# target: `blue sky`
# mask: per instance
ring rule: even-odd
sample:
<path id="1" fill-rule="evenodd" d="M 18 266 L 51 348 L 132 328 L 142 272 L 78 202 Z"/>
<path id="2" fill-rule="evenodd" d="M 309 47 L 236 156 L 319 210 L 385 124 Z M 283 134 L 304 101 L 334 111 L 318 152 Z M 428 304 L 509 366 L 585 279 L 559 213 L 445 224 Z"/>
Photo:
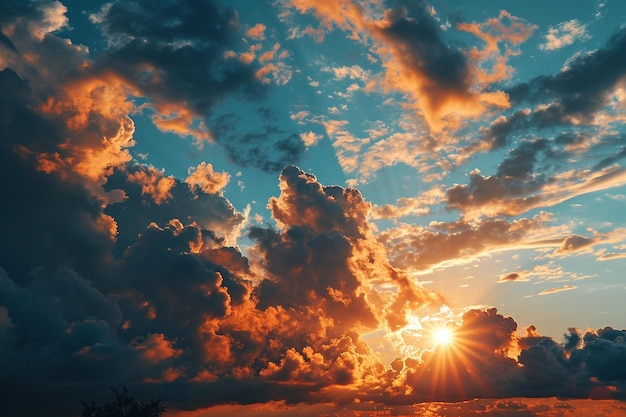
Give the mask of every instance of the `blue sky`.
<path id="1" fill-rule="evenodd" d="M 439 357 L 429 332 L 446 322 L 461 335 L 493 330 L 502 339 L 467 349 L 520 365 L 528 371 L 511 371 L 511 382 L 528 377 L 537 349 L 549 350 L 569 372 L 549 376 L 582 388 L 565 393 L 522 384 L 510 392 L 473 392 L 474 396 L 586 396 L 596 384 L 613 387 L 622 397 L 626 375 L 606 376 L 597 361 L 597 375 L 575 368 L 572 357 L 591 361 L 595 340 L 610 341 L 616 361 L 625 356 L 616 328 L 626 328 L 624 268 L 626 264 L 626 144 L 626 57 L 625 3 L 618 1 L 541 2 L 296 0 L 252 1 L 23 1 L 0 5 L 0 80 L 6 93 L 0 107 L 4 162 L 2 185 L 9 196 L 0 213 L 5 231 L 0 248 L 0 349 L 19 363 L 34 355 L 47 364 L 40 387 L 78 384 L 85 376 L 59 377 L 67 366 L 91 366 L 104 382 L 133 384 L 144 394 L 155 386 L 202 392 L 226 380 L 235 387 L 293 383 L 293 390 L 266 400 L 300 399 L 297 387 L 316 381 L 318 390 L 339 386 L 370 392 L 372 380 L 387 388 L 405 386 L 406 401 L 458 399 L 459 391 L 420 391 L 420 365 Z M 38 372 L 0 361 L 11 381 L 32 382 Z M 197 408 L 240 399 L 233 397 L 192 398 Z M 396 371 L 393 381 L 365 368 Z M 128 363 L 137 364 L 114 377 L 104 368 L 125 369 Z M 489 386 L 492 368 L 480 367 Z"/>

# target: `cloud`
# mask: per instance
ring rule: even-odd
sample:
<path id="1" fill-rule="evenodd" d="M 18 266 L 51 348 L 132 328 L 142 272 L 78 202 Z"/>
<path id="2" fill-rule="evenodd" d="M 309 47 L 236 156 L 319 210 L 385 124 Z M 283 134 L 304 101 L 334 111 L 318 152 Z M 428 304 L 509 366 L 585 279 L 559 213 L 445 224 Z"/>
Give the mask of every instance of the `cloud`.
<path id="1" fill-rule="evenodd" d="M 578 288 L 577 286 L 569 285 L 564 285 L 564 286 L 557 288 L 550 288 L 542 291 L 537 295 L 547 295 L 566 291 L 570 291 Z"/>
<path id="2" fill-rule="evenodd" d="M 332 73 L 337 80 L 341 80 L 347 78 L 354 80 L 358 80 L 365 81 L 369 78 L 369 74 L 358 65 L 354 65 L 350 67 L 345 66 L 337 67 L 324 67 L 321 69 L 323 72 L 327 72 Z"/>
<path id="3" fill-rule="evenodd" d="M 588 275 L 578 272 L 565 271 L 562 266 L 556 265 L 552 262 L 548 262 L 544 264 L 534 265 L 532 269 L 525 270 L 517 269 L 516 271 L 503 274 L 499 277 L 498 282 L 520 282 L 535 281 L 535 283 L 549 281 L 566 282 L 572 280 L 576 281 L 594 277 L 596 275 Z M 545 243 L 549 246 L 549 241 Z"/>
<path id="4" fill-rule="evenodd" d="M 527 327 L 525 336 L 516 336 L 517 324 L 512 318 L 499 314 L 496 309 L 470 310 L 464 314 L 460 323 L 448 323 L 448 327 L 453 333 L 453 343 L 448 346 L 440 346 L 424 352 L 420 360 L 406 359 L 398 364 L 396 378 L 400 379 L 402 386 L 409 386 L 408 401 L 432 400 L 436 398 L 441 401 L 455 401 L 476 397 L 503 398 L 521 396 L 564 396 L 572 398 L 609 398 L 623 387 L 623 369 L 617 365 L 624 355 L 623 331 L 608 327 L 583 334 L 576 329 L 570 327 L 563 343 L 558 343 L 549 337 L 541 336 L 534 325 Z M 608 388 L 606 384 L 616 384 Z"/>
<path id="5" fill-rule="evenodd" d="M 90 189 L 91 181 L 84 182 L 80 177 L 64 175 L 56 171 L 47 172 L 41 168 L 35 154 L 25 153 L 24 149 L 52 152 L 63 140 L 64 129 L 56 121 L 37 111 L 35 95 L 26 82 L 18 77 L 13 71 L 7 69 L 0 72 L 0 84 L 4 93 L 0 99 L 1 135 L 0 147 L 3 157 L 0 182 L 10 203 L 3 204 L 0 213 L 5 237 L 0 243 L 0 265 L 20 284 L 28 281 L 29 273 L 45 267 L 59 268 L 63 267 L 74 268 L 97 277 L 110 257 L 108 253 L 114 243 L 116 225 L 113 219 L 101 211 L 103 201 L 102 192 L 95 194 Z M 14 219 L 27 219 L 20 222 Z"/>
<path id="6" fill-rule="evenodd" d="M 0 205 L 0 378 L 4 414 L 25 416 L 75 414 L 79 400 L 99 399 L 109 385 L 132 385 L 140 397 L 158 396 L 173 407 L 194 409 L 218 404 L 323 402 L 329 404 L 411 404 L 428 399 L 463 400 L 477 396 L 556 396 L 625 398 L 625 331 L 606 328 L 584 333 L 570 328 L 563 344 L 538 334 L 536 327 L 517 337 L 518 323 L 494 309 L 466 311 L 447 325 L 456 333 L 455 349 L 415 347 L 415 337 L 424 343 L 425 326 L 446 314 L 444 297 L 425 288 L 411 272 L 424 271 L 498 250 L 550 246 L 546 258 L 591 252 L 601 259 L 622 256 L 624 230 L 582 236 L 548 228 L 549 213 L 511 220 L 466 215 L 474 209 L 494 214 L 512 214 L 624 183 L 624 170 L 609 159 L 595 169 L 541 174 L 542 161 L 562 161 L 559 146 L 575 148 L 590 137 L 565 133 L 553 142 L 535 136 L 519 143 L 497 167 L 494 177 L 472 172 L 469 186 L 437 187 L 414 199 L 399 199 L 394 207 L 376 207 L 354 188 L 323 184 L 313 175 L 287 163 L 304 156 L 305 148 L 320 139 L 316 133 L 296 134 L 273 125 L 269 116 L 254 131 L 240 132 L 238 115 L 218 110 L 225 100 L 240 99 L 263 117 L 272 112 L 256 107 L 270 86 L 263 79 L 281 73 L 282 46 L 239 49 L 243 33 L 262 43 L 267 30 L 259 25 L 242 29 L 235 11 L 212 2 L 175 2 L 119 1 L 105 6 L 91 18 L 106 34 L 106 50 L 94 54 L 58 35 L 68 24 L 61 2 L 1 3 L 0 140 L 0 185 L 5 203 Z M 473 90 L 477 64 L 462 51 L 447 44 L 431 8 L 424 3 L 390 10 L 379 20 L 367 17 L 370 11 L 350 2 L 298 2 L 295 9 L 315 12 L 326 31 L 338 27 L 379 49 L 389 85 L 412 100 L 435 129 L 458 104 L 481 103 L 483 90 Z M 164 170 L 132 161 L 136 127 L 130 116 L 143 110 L 161 129 L 220 143 L 235 163 L 281 173 L 277 181 L 280 194 L 269 199 L 270 223 L 244 231 L 248 212 L 240 213 L 222 193 L 231 176 L 204 161 L 191 168 L 185 181 L 165 174 Z M 377 235 L 371 217 L 424 214 L 424 206 L 444 202 L 464 215 L 458 221 L 435 222 L 423 227 L 403 225 Z M 346 120 L 316 119 L 337 142 L 342 166 L 357 170 L 361 161 L 376 162 L 373 153 L 361 159 L 359 139 L 348 133 Z M 389 134 L 377 123 L 366 138 L 387 136 L 371 151 L 396 150 L 380 157 L 387 164 L 400 149 L 436 149 L 436 138 Z M 475 28 L 485 42 L 522 42 L 525 25 L 503 13 L 498 20 Z M 494 150 L 510 135 L 536 121 L 534 113 L 521 111 L 495 121 L 485 136 Z M 514 23 L 495 41 L 489 31 L 506 16 Z M 338 67 L 337 78 L 364 77 L 357 67 Z M 499 401 L 495 411 L 523 409 L 523 401 Z M 505 274 L 503 280 L 523 280 L 532 271 Z M 374 351 L 375 338 L 385 339 L 389 352 Z M 391 351 L 401 356 L 388 365 L 382 358 Z M 416 94 L 402 83 L 415 76 Z M 575 288 L 567 285 L 543 291 L 548 294 Z M 306 120 L 310 115 L 294 113 L 294 120 Z M 582 57 L 569 68 L 584 68 Z M 243 234 L 246 248 L 236 246 Z"/>
<path id="7" fill-rule="evenodd" d="M 530 113 L 530 109 L 525 109 L 514 112 L 510 117 L 500 116 L 487 127 L 482 127 L 481 129 L 489 145 L 489 149 L 496 149 L 504 146 L 507 142 L 510 135 L 516 131 L 521 129 L 527 123 L 527 118 Z"/>
<path id="8" fill-rule="evenodd" d="M 539 127 L 547 127 L 557 125 L 586 125 L 591 123 L 599 112 L 609 105 L 611 94 L 623 80 L 626 73 L 626 64 L 622 53 L 625 47 L 626 38 L 624 29 L 620 29 L 609 39 L 604 47 L 584 55 L 577 56 L 560 72 L 554 75 L 537 77 L 528 83 L 519 84 L 508 91 L 512 101 L 517 104 L 526 101 L 532 103 L 545 103 L 536 108 L 532 115 L 533 124 Z"/>
<path id="9" fill-rule="evenodd" d="M 366 91 L 396 91 L 402 94 L 411 107 L 425 120 L 431 132 L 441 133 L 444 127 L 457 127 L 460 117 L 473 117 L 492 107 L 507 108 L 509 104 L 506 95 L 499 91 L 482 91 L 485 85 L 507 77 L 500 73 L 507 59 L 494 57 L 499 53 L 492 47 L 502 41 L 516 46 L 523 41 L 532 33 L 533 27 L 503 11 L 499 19 L 512 21 L 509 27 L 496 18 L 483 24 L 461 25 L 459 29 L 471 32 L 487 41 L 488 47 L 481 53 L 475 51 L 470 55 L 446 43 L 439 23 L 433 15 L 431 7 L 424 2 L 406 3 L 385 10 L 375 18 L 373 11 L 351 1 L 344 1 L 340 8 L 329 2 L 314 2 L 306 0 L 296 0 L 287 4 L 301 14 L 312 13 L 317 17 L 325 29 L 330 30 L 336 27 L 351 34 L 352 38 L 372 42 L 372 50 L 381 60 L 383 75 L 381 81 L 372 80 L 366 87 Z M 499 62 L 491 75 L 479 68 L 483 61 L 495 59 Z M 484 83 L 482 88 L 475 89 L 475 81 Z"/>
<path id="10" fill-rule="evenodd" d="M 522 19 L 512 15 L 505 10 L 501 10 L 498 17 L 488 19 L 482 23 L 469 23 L 461 22 L 457 24 L 457 28 L 462 31 L 469 32 L 485 42 L 484 48 L 480 50 L 476 47 L 471 48 L 468 55 L 476 64 L 476 80 L 482 83 L 492 83 L 508 79 L 513 75 L 513 68 L 507 64 L 508 57 L 520 54 L 516 47 L 527 40 L 537 28 L 538 26 L 527 23 Z M 490 67 L 490 72 L 484 67 Z"/>
<path id="11" fill-rule="evenodd" d="M 473 170 L 469 175 L 469 184 L 456 184 L 445 191 L 448 208 L 455 209 L 467 214 L 494 216 L 503 215 L 512 216 L 521 214 L 535 208 L 549 207 L 578 196 L 622 185 L 625 173 L 621 166 L 615 165 L 596 171 L 584 169 L 577 171 L 565 171 L 550 175 L 544 174 L 532 175 L 535 155 L 540 151 L 536 148 L 530 152 L 513 159 L 506 159 L 499 167 L 500 175 L 483 176 L 479 170 Z M 520 177 L 504 175 L 511 170 L 519 170 Z M 540 145 L 543 141 L 538 141 L 535 145 Z"/>
<path id="12" fill-rule="evenodd" d="M 512 273 L 507 273 L 500 276 L 499 278 L 499 282 L 504 282 L 521 281 L 525 281 L 529 280 L 519 273 L 515 272 L 510 272 Z"/>
<path id="13" fill-rule="evenodd" d="M 212 165 L 202 162 L 197 167 L 189 169 L 189 175 L 185 180 L 186 183 L 190 185 L 190 187 L 197 187 L 207 194 L 215 194 L 220 193 L 227 184 L 230 179 L 230 175 L 226 172 L 218 173 L 214 171 Z"/>
<path id="14" fill-rule="evenodd" d="M 547 34 L 545 36 L 545 42 L 539 46 L 539 49 L 548 51 L 558 49 L 570 45 L 579 40 L 588 38 L 589 36 L 586 32 L 586 26 L 576 19 L 574 19 L 561 23 L 556 27 L 550 27 Z"/>
<path id="15" fill-rule="evenodd" d="M 442 301 L 441 297 L 412 282 L 404 271 L 393 268 L 390 264 L 383 247 L 377 242 L 367 221 L 371 205 L 365 201 L 357 189 L 334 186 L 322 186 L 313 175 L 292 166 L 284 169 L 281 175 L 281 196 L 270 200 L 268 206 L 283 233 L 279 234 L 270 230 L 252 229 L 251 236 L 259 242 L 259 248 L 264 256 L 267 270 L 272 272 L 273 279 L 262 282 L 259 286 L 261 293 L 283 300 L 289 305 L 303 303 L 300 297 L 304 295 L 310 303 L 314 302 L 337 315 L 332 321 L 340 323 L 348 320 L 370 326 L 384 319 L 393 331 L 406 324 L 406 316 L 411 310 L 438 306 Z M 373 307 L 383 300 L 375 289 L 375 284 L 396 287 L 397 293 L 385 302 L 390 305 Z M 280 284 L 291 275 L 291 271 L 298 271 L 302 276 L 303 283 L 293 288 Z M 326 261 L 327 266 L 312 264 L 310 268 L 302 268 L 302 263 L 308 264 L 324 257 L 333 261 Z M 375 315 L 374 310 L 386 312 L 383 316 Z M 331 278 L 340 282 L 334 285 L 326 280 Z M 303 294 L 293 294 L 294 290 Z"/>
<path id="16" fill-rule="evenodd" d="M 238 141 L 237 152 L 229 144 L 230 135 L 223 134 L 223 127 L 218 118 L 216 127 L 211 125 L 217 108 L 228 98 L 234 98 L 258 106 L 269 90 L 264 79 L 271 74 L 286 83 L 290 76 L 283 62 L 267 62 L 274 58 L 266 53 L 258 60 L 238 59 L 234 50 L 243 46 L 237 37 L 241 30 L 236 11 L 207 0 L 200 2 L 187 2 L 156 6 L 143 1 L 122 1 L 107 5 L 91 17 L 92 21 L 99 25 L 107 37 L 109 45 L 106 51 L 96 56 L 91 68 L 97 78 L 113 73 L 135 95 L 150 99 L 143 108 L 159 129 L 193 137 L 199 142 L 214 141 L 225 146 L 234 161 L 276 171 L 276 166 L 266 164 L 267 156 L 275 151 L 290 162 L 296 161 L 301 157 L 301 153 L 291 151 L 301 146 L 297 134 L 286 134 L 278 140 L 266 133 L 273 128 L 267 127 L 265 133 L 245 132 L 245 140 Z M 263 27 L 257 25 L 247 31 L 253 38 L 261 36 Z M 258 159 L 254 157 L 260 146 L 266 150 Z M 247 148 L 251 150 L 243 152 L 248 157 L 239 159 L 240 151 Z M 285 156 L 286 148 L 291 150 Z"/>
<path id="17" fill-rule="evenodd" d="M 244 221 L 244 215 L 236 211 L 232 204 L 218 192 L 206 193 L 203 187 L 192 187 L 171 177 L 164 177 L 162 173 L 149 167 L 135 164 L 130 164 L 125 167 L 112 173 L 104 187 L 108 190 L 121 190 L 125 196 L 124 200 L 107 206 L 104 212 L 114 218 L 117 224 L 116 246 L 122 251 L 134 242 L 139 234 L 151 223 L 166 224 L 173 219 L 178 219 L 187 224 L 195 224 L 216 234 L 215 239 L 222 239 L 232 245 Z M 166 183 L 167 190 L 167 198 L 163 198 L 146 193 L 146 183 L 138 182 L 138 178 L 147 178 L 147 185 Z M 218 181 L 216 184 L 208 183 L 204 186 L 211 187 L 219 186 Z M 220 181 L 226 178 L 221 174 L 217 174 Z"/>
<path id="18" fill-rule="evenodd" d="M 279 170 L 287 164 L 301 158 L 306 150 L 304 143 L 299 134 L 287 132 L 275 127 L 265 125 L 260 131 L 244 133 L 238 132 L 236 128 L 240 121 L 240 116 L 230 113 L 218 117 L 212 121 L 213 134 L 217 141 L 223 144 L 227 150 L 232 161 L 242 166 L 253 166 L 268 172 L 274 172 Z"/>
<path id="19" fill-rule="evenodd" d="M 265 30 L 267 29 L 266 25 L 262 24 L 263 23 L 258 23 L 249 29 L 246 33 L 250 38 L 257 40 L 264 40 L 265 38 Z"/>
<path id="20" fill-rule="evenodd" d="M 461 52 L 450 47 L 444 43 L 438 26 L 425 6 L 425 3 L 421 2 L 410 8 L 389 9 L 380 23 L 372 28 L 372 32 L 382 43 L 379 55 L 385 56 L 386 76 L 385 82 L 388 88 L 395 89 L 407 94 L 418 106 L 430 127 L 439 132 L 442 126 L 440 119 L 445 115 L 451 113 L 453 109 L 461 113 L 464 106 L 469 107 L 469 103 L 474 102 L 469 91 L 470 81 L 470 68 L 467 59 Z"/>
<path id="21" fill-rule="evenodd" d="M 401 268 L 416 271 L 427 271 L 441 266 L 459 264 L 492 252 L 524 247 L 533 247 L 536 233 L 544 231 L 545 224 L 551 217 L 545 213 L 537 215 L 532 218 L 523 218 L 509 222 L 501 219 L 478 221 L 471 221 L 463 219 L 455 222 L 433 222 L 427 227 L 411 225 L 403 225 L 380 232 L 377 236 L 380 242 L 384 244 L 394 265 Z"/>

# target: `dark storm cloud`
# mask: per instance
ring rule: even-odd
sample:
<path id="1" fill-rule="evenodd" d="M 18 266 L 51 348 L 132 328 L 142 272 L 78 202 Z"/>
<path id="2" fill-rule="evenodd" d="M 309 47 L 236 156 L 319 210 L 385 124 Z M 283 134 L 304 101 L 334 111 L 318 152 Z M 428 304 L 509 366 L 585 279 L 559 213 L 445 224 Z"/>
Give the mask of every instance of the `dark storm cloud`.
<path id="1" fill-rule="evenodd" d="M 271 199 L 269 204 L 275 219 L 288 228 L 280 233 L 270 229 L 253 228 L 249 236 L 257 242 L 264 264 L 271 277 L 261 282 L 258 288 L 259 307 L 263 309 L 273 305 L 281 305 L 287 308 L 307 307 L 324 311 L 339 328 L 348 328 L 358 324 L 372 328 L 378 321 L 363 293 L 359 276 L 354 270 L 351 259 L 354 255 L 355 247 L 350 238 L 363 238 L 366 226 L 366 217 L 369 206 L 356 190 L 339 187 L 323 187 L 313 175 L 305 173 L 295 166 L 284 168 L 281 174 L 281 197 Z"/>
<path id="2" fill-rule="evenodd" d="M 561 124 L 571 124 L 575 120 L 584 123 L 590 123 L 596 114 L 610 103 L 610 95 L 618 84 L 626 75 L 626 30 L 622 28 L 610 38 L 604 48 L 576 57 L 569 62 L 564 70 L 555 75 L 537 77 L 528 83 L 517 86 L 509 91 L 510 98 L 515 102 L 543 103 L 548 105 L 534 111 L 532 117 L 533 124 L 539 127 L 545 127 Z"/>
<path id="3" fill-rule="evenodd" d="M 290 286 L 295 278 L 304 280 L 303 291 L 287 290 L 285 297 L 254 297 L 248 260 L 235 248 L 224 247 L 229 234 L 237 229 L 244 219 L 220 193 L 205 194 L 150 167 L 121 163 L 108 173 L 105 193 L 79 176 L 41 169 L 40 154 L 54 154 L 66 132 L 58 114 L 41 114 L 28 84 L 8 69 L 0 73 L 4 93 L 0 99 L 1 185 L 11 203 L 0 205 L 3 233 L 0 238 L 0 387 L 11 396 L 1 404 L 8 416 L 41 415 L 41 409 L 22 407 L 32 396 L 44 400 L 47 410 L 62 415 L 73 414 L 80 399 L 97 398 L 96 391 L 111 385 L 132 384 L 142 392 L 164 388 L 163 400 L 203 404 L 228 401 L 252 402 L 245 388 L 255 387 L 258 402 L 271 398 L 304 399 L 316 380 L 317 389 L 334 384 L 353 384 L 384 368 L 352 328 L 371 327 L 377 322 L 352 263 L 356 251 L 343 233 L 360 236 L 369 208 L 357 191 L 328 186 L 323 195 L 337 203 L 317 206 L 318 212 L 310 224 L 317 230 L 326 209 L 341 228 L 333 233 L 334 222 L 322 230 L 297 236 L 297 219 L 307 217 L 307 206 L 297 202 L 312 191 L 295 189 L 283 211 L 279 220 L 294 231 L 287 235 L 275 234 L 285 243 L 267 251 L 264 241 L 257 249 L 271 276 Z M 283 259 L 290 245 L 306 247 L 301 257 Z M 273 380 L 294 383 L 294 387 L 277 390 Z M 305 174 L 293 167 L 289 180 L 296 181 Z M 285 279 L 279 263 L 283 263 L 295 271 Z M 104 195 L 118 195 L 117 203 L 104 201 Z M 213 392 L 202 400 L 193 392 Z M 73 388 L 67 392 L 54 388 L 60 385 Z M 287 302 L 288 297 L 301 301 L 298 305 Z M 321 192 L 322 186 L 316 182 L 310 185 Z"/>
<path id="4" fill-rule="evenodd" d="M 384 249 L 371 232 L 367 219 L 371 206 L 356 189 L 336 186 L 324 186 L 318 182 L 315 176 L 290 165 L 281 172 L 281 196 L 270 198 L 269 205 L 273 217 L 280 225 L 280 233 L 267 229 L 253 229 L 251 235 L 259 244 L 259 250 L 270 275 L 259 287 L 261 298 L 288 306 L 295 302 L 309 300 L 309 304 L 330 312 L 328 316 L 331 323 L 354 326 L 372 326 L 383 317 L 389 326 L 395 330 L 406 325 L 406 312 L 437 307 L 443 302 L 441 297 L 414 283 L 405 272 L 392 267 L 384 253 Z M 397 286 L 397 292 L 388 308 L 376 307 L 376 302 L 381 302 L 380 295 L 370 287 L 374 283 Z"/>
<path id="5" fill-rule="evenodd" d="M 626 386 L 626 330 L 617 330 L 610 327 L 606 327 L 594 332 L 588 332 L 583 336 L 584 348 L 571 351 L 570 361 L 576 365 L 581 367 L 588 376 L 594 377 L 603 382 L 615 383 L 622 391 Z"/>
<path id="6" fill-rule="evenodd" d="M 121 335 L 129 342 L 145 335 L 164 334 L 181 352 L 181 359 L 193 366 L 188 370 L 191 374 L 185 376 L 191 379 L 198 371 L 198 366 L 209 361 L 206 344 L 218 336 L 205 327 L 206 323 L 214 320 L 218 322 L 230 314 L 232 305 L 241 305 L 248 293 L 248 286 L 242 278 L 225 267 L 214 263 L 202 254 L 191 253 L 193 245 L 203 238 L 200 228 L 173 223 L 162 228 L 152 224 L 140 235 L 138 240 L 124 252 L 120 267 L 121 286 L 128 295 L 119 301 L 125 321 Z M 210 241 L 209 246 L 220 247 Z"/>
<path id="7" fill-rule="evenodd" d="M 119 167 L 107 185 L 118 193 L 122 188 L 127 199 L 111 209 L 115 218 L 103 212 L 105 194 L 80 176 L 46 169 L 41 163 L 41 155 L 56 153 L 68 134 L 61 115 L 41 113 L 40 98 L 15 72 L 8 69 L 0 72 L 0 183 L 7 203 L 0 205 L 0 220 L 3 231 L 0 240 L 0 384 L 9 397 L 3 397 L 2 414 L 10 416 L 40 415 L 42 410 L 23 409 L 30 398 L 37 396 L 39 407 L 46 403 L 58 415 L 72 415 L 80 400 L 91 394 L 93 387 L 166 380 L 182 375 L 177 361 L 198 365 L 198 352 L 217 337 L 212 331 L 200 332 L 197 326 L 179 327 L 185 320 L 198 326 L 204 320 L 221 318 L 234 306 L 241 305 L 249 292 L 242 278 L 229 268 L 246 273 L 247 262 L 234 248 L 225 248 L 223 235 L 237 227 L 243 219 L 222 196 L 190 193 L 188 184 L 175 183 L 162 207 L 142 192 L 142 184 L 130 181 L 131 174 L 154 173 L 147 167 L 135 166 Z M 212 227 L 215 231 L 174 222 L 163 229 L 148 223 L 157 220 L 165 224 L 175 216 L 174 210 L 186 221 Z M 116 232 L 122 226 L 119 252 L 114 251 Z M 96 136 L 101 123 L 89 125 L 91 135 Z M 199 313 L 181 309 L 182 304 L 198 309 Z M 74 388 L 61 393 L 57 385 Z M 174 307 L 178 314 L 171 314 L 168 307 Z M 190 255 L 192 248 L 203 253 Z M 129 246 L 123 257 L 115 259 Z M 191 345 L 196 356 L 189 353 Z"/>
<path id="8" fill-rule="evenodd" d="M 241 132 L 235 129 L 239 116 L 233 115 L 211 118 L 217 106 L 227 98 L 235 97 L 256 103 L 262 109 L 261 99 L 265 97 L 269 87 L 257 76 L 258 64 L 245 62 L 227 54 L 242 45 L 237 11 L 212 0 L 173 2 L 128 1 L 122 0 L 106 6 L 95 16 L 110 40 L 109 50 L 96 58 L 95 71 L 113 71 L 141 95 L 151 99 L 150 107 L 156 112 L 152 119 L 162 129 L 195 136 L 199 140 L 213 140 L 225 147 L 231 160 L 243 166 L 253 166 L 269 172 L 276 172 L 286 165 L 300 160 L 304 152 L 304 145 L 298 134 L 282 131 L 272 126 L 266 126 L 260 131 Z"/>

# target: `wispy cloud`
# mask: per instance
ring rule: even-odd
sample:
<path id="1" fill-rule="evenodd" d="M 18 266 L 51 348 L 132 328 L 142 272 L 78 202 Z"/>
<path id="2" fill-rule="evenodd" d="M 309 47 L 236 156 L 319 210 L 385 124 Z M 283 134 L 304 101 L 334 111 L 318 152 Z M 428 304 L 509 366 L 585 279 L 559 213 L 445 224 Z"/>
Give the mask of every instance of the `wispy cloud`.
<path id="1" fill-rule="evenodd" d="M 573 19 L 568 21 L 560 23 L 557 27 L 549 27 L 548 32 L 545 36 L 545 43 L 541 44 L 539 48 L 547 51 L 559 49 L 572 44 L 578 41 L 590 38 L 586 31 L 587 26 L 576 19 Z"/>
<path id="2" fill-rule="evenodd" d="M 561 292 L 574 290 L 578 288 L 577 286 L 569 285 L 564 285 L 564 286 L 556 288 L 550 288 L 542 291 L 537 295 L 546 295 L 553 294 Z"/>

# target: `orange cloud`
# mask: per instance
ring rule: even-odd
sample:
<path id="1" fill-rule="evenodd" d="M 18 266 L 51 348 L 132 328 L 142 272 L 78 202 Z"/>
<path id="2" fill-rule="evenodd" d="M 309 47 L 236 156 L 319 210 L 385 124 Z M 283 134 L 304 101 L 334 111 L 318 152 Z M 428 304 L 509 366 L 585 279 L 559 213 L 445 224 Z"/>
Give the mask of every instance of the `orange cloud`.
<path id="1" fill-rule="evenodd" d="M 301 0 L 292 0 L 289 4 L 301 14 L 313 13 L 327 30 L 337 27 L 341 30 L 351 32 L 354 39 L 365 38 L 374 42 L 373 49 L 381 59 L 384 75 L 381 86 L 384 91 L 397 91 L 403 94 L 410 104 L 424 119 L 432 132 L 439 133 L 446 127 L 458 127 L 464 117 L 474 117 L 482 114 L 491 107 L 508 108 L 510 104 L 507 95 L 500 91 L 484 92 L 485 85 L 510 77 L 510 68 L 506 66 L 506 57 L 513 52 L 509 49 L 503 57 L 499 55 L 498 42 L 505 42 L 514 46 L 524 41 L 531 34 L 534 27 L 503 11 L 498 18 L 491 19 L 483 24 L 460 24 L 459 29 L 474 33 L 488 44 L 483 51 L 474 50 L 466 56 L 462 51 L 453 49 L 443 42 L 439 28 L 432 16 L 432 10 L 421 6 L 385 10 L 383 18 L 377 19 L 368 15 L 362 7 L 349 0 L 342 0 L 338 6 L 336 2 Z M 481 68 L 484 61 L 496 61 L 490 74 Z M 376 88 L 371 84 L 366 90 L 371 91 Z M 509 25 L 503 24 L 505 20 L 510 21 Z M 431 41 L 423 42 L 426 38 Z"/>
<path id="2" fill-rule="evenodd" d="M 455 222 L 433 222 L 427 227 L 411 225 L 400 225 L 382 232 L 377 235 L 378 240 L 385 246 L 393 264 L 400 268 L 417 271 L 427 271 L 439 267 L 461 264 L 487 253 L 529 247 L 535 247 L 539 245 L 554 246 L 554 243 L 543 242 L 537 242 L 537 238 L 548 236 L 552 233 L 546 226 L 551 217 L 548 213 L 542 213 L 530 218 L 524 218 L 512 221 L 497 219 L 477 221 L 462 219 Z"/>
<path id="3" fill-rule="evenodd" d="M 502 9 L 498 17 L 489 19 L 482 23 L 460 23 L 456 25 L 458 29 L 472 34 L 485 42 L 485 46 L 482 50 L 474 47 L 470 50 L 468 55 L 475 65 L 475 79 L 482 84 L 489 84 L 510 78 L 513 73 L 513 68 L 507 65 L 508 58 L 519 53 L 514 47 L 526 41 L 538 27 L 530 24 Z"/>
<path id="4" fill-rule="evenodd" d="M 564 285 L 564 286 L 556 288 L 550 288 L 542 291 L 537 295 L 547 295 L 566 291 L 570 291 L 578 288 L 577 286 L 569 285 Z"/>
<path id="5" fill-rule="evenodd" d="M 183 353 L 182 349 L 178 349 L 174 348 L 172 342 L 166 338 L 164 334 L 160 333 L 156 334 L 150 334 L 143 340 L 135 340 L 134 349 L 140 352 L 141 357 L 155 365 L 165 360 L 179 357 Z"/>
<path id="6" fill-rule="evenodd" d="M 460 210 L 466 215 L 474 217 L 484 215 L 490 216 L 503 215 L 517 215 L 532 209 L 552 206 L 578 196 L 622 185 L 626 178 L 626 170 L 617 165 L 613 165 L 597 171 L 583 170 L 561 172 L 542 182 L 526 182 L 522 188 L 517 185 L 517 178 L 510 176 L 483 176 L 478 169 L 469 173 L 469 185 L 456 185 L 448 189 L 446 193 L 448 207 Z"/>
<path id="7" fill-rule="evenodd" d="M 189 176 L 184 180 L 191 188 L 200 188 L 204 193 L 211 194 L 216 194 L 221 193 L 230 180 L 230 174 L 224 172 L 218 173 L 214 171 L 213 167 L 210 163 L 202 162 L 196 167 L 189 168 Z"/>
<path id="8" fill-rule="evenodd" d="M 46 172 L 58 171 L 67 173 L 72 172 L 78 174 L 90 181 L 102 183 L 112 167 L 120 166 L 132 160 L 127 148 L 133 147 L 134 122 L 127 116 L 135 106 L 128 100 L 128 91 L 119 78 L 112 75 L 106 75 L 102 78 L 88 77 L 60 86 L 61 91 L 50 97 L 39 108 L 42 114 L 61 121 L 67 130 L 67 139 L 59 145 L 57 151 L 51 152 L 36 152 L 41 169 Z"/>
<path id="9" fill-rule="evenodd" d="M 156 204 L 160 204 L 173 198 L 172 194 L 172 190 L 176 183 L 176 181 L 173 176 L 165 177 L 163 171 L 149 166 L 147 169 L 129 173 L 128 180 L 142 185 L 141 195 L 149 195 Z"/>
<path id="10" fill-rule="evenodd" d="M 200 143 L 205 140 L 209 141 L 213 140 L 205 124 L 198 115 L 184 106 L 177 105 L 173 103 L 161 104 L 156 103 L 151 106 L 157 111 L 152 117 L 152 121 L 158 129 L 164 132 L 171 132 L 183 136 L 189 136 L 193 137 Z"/>
<path id="11" fill-rule="evenodd" d="M 249 29 L 246 33 L 247 36 L 255 40 L 264 40 L 265 38 L 265 30 L 267 29 L 266 25 L 262 24 L 263 23 L 259 23 Z"/>

